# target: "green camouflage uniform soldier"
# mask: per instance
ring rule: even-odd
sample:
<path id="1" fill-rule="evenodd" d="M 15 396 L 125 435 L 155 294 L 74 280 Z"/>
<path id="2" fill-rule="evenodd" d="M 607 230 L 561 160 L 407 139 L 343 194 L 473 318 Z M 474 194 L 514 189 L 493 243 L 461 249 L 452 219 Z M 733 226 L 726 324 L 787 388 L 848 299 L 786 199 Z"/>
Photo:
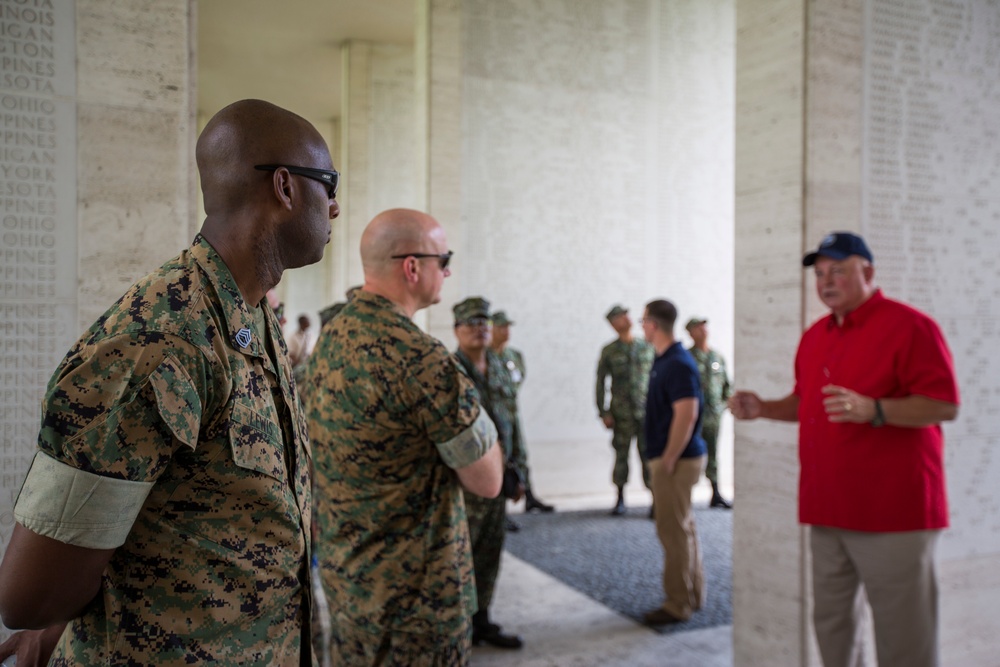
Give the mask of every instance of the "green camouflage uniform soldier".
<path id="1" fill-rule="evenodd" d="M 489 414 L 497 428 L 505 459 L 523 481 L 524 472 L 512 459 L 517 418 L 516 385 L 507 367 L 489 347 L 491 330 L 490 325 L 489 302 L 479 297 L 471 297 L 454 306 L 455 331 L 459 347 L 454 355 L 475 384 L 481 398 L 483 407 Z M 473 645 L 485 642 L 504 648 L 519 648 L 522 644 L 520 638 L 502 633 L 499 626 L 490 622 L 489 609 L 499 569 L 505 534 L 506 510 L 506 498 L 502 495 L 496 498 L 483 498 L 467 492 L 465 496 L 475 575 L 478 609 L 473 618 Z"/>
<path id="2" fill-rule="evenodd" d="M 308 379 L 316 362 L 311 354 L 304 363 L 293 368 L 293 374 L 298 390 L 300 401 L 302 405 L 306 405 L 306 393 L 309 387 Z M 332 320 L 346 306 L 346 302 L 335 302 L 319 312 L 321 332 L 330 320 Z"/>
<path id="3" fill-rule="evenodd" d="M 728 377 L 725 360 L 720 353 L 708 347 L 707 319 L 695 317 L 687 321 L 686 328 L 694 343 L 689 350 L 694 358 L 699 370 L 702 389 L 704 397 L 701 427 L 702 435 L 707 447 L 707 464 L 705 473 L 712 486 L 713 492 L 710 506 L 731 510 L 732 503 L 723 498 L 719 490 L 718 477 L 717 444 L 721 420 L 728 400 L 733 393 Z"/>
<path id="4" fill-rule="evenodd" d="M 646 463 L 644 427 L 645 406 L 649 372 L 655 356 L 653 348 L 644 340 L 633 338 L 627 309 L 615 304 L 605 316 L 620 338 L 603 347 L 597 368 L 596 401 L 599 414 L 606 427 L 613 429 L 612 445 L 615 451 L 615 461 L 612 480 L 618 491 L 616 504 L 612 511 L 612 515 L 621 515 L 625 512 L 623 488 L 627 482 L 629 473 L 628 458 L 631 441 L 636 439 L 642 466 L 643 482 L 650 489 L 649 469 Z M 609 375 L 611 380 L 610 395 L 610 406 L 606 400 L 606 382 Z"/>
<path id="5" fill-rule="evenodd" d="M 493 351 L 507 368 L 514 386 L 516 397 L 526 376 L 526 368 L 522 353 L 507 344 L 509 337 L 509 327 L 514 324 L 504 311 L 496 311 L 493 316 L 493 338 L 490 345 Z M 545 513 L 552 512 L 556 508 L 534 497 L 530 479 L 530 471 L 528 466 L 526 446 L 518 410 L 515 415 L 512 460 L 521 473 L 525 488 L 525 512 L 536 510 Z M 508 519 L 508 530 L 519 530 L 518 525 Z"/>
<path id="6" fill-rule="evenodd" d="M 463 472 L 485 462 L 492 466 L 494 482 L 481 493 L 499 493 L 502 461 L 495 427 L 480 405 L 475 386 L 440 342 L 420 330 L 412 320 L 413 312 L 436 301 L 442 278 L 448 275 L 445 234 L 432 218 L 414 211 L 388 211 L 377 216 L 365 230 L 360 244 L 366 283 L 321 333 L 313 358 L 305 406 L 315 463 L 315 520 L 318 530 L 316 547 L 331 608 L 334 662 L 338 665 L 465 666 L 471 651 L 471 616 L 478 609 L 462 487 L 468 485 Z M 397 251 L 414 253 L 396 259 Z"/>
<path id="7" fill-rule="evenodd" d="M 191 247 L 130 288 L 73 346 L 48 383 L 38 449 L 14 509 L 18 521 L 0 575 L 6 611 L 13 588 L 27 587 L 29 614 L 19 626 L 57 628 L 68 617 L 50 665 L 118 665 L 263 664 L 295 667 L 311 664 L 308 564 L 311 528 L 311 463 L 307 437 L 278 320 L 264 297 L 284 269 L 319 261 L 337 210 L 332 189 L 293 177 L 286 167 L 255 172 L 254 163 L 282 157 L 291 163 L 312 164 L 335 178 L 323 140 L 303 119 L 266 103 L 252 100 L 232 104 L 209 121 L 197 149 L 208 217 Z M 280 264 L 266 264 L 277 246 L 298 249 Z M 33 575 L 52 582 L 52 593 L 28 583 Z M 40 563 L 37 575 L 19 561 L 23 557 Z M 315 235 L 305 236 L 306 225 L 314 225 Z M 276 222 L 286 231 L 272 236 Z"/>

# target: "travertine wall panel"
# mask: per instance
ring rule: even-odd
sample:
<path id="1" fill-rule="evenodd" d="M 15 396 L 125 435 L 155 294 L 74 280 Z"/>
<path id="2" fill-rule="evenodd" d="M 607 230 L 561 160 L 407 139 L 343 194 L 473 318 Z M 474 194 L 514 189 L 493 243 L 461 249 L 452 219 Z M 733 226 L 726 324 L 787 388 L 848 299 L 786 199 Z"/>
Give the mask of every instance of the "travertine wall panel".
<path id="1" fill-rule="evenodd" d="M 5 544 L 12 522 L 12 505 L 35 447 L 39 422 L 39 402 L 51 372 L 80 333 L 135 280 L 187 245 L 192 237 L 193 184 L 191 15 L 189 0 L 168 0 L 147 5 L 111 0 L 1 0 L 0 9 L 4 54 L 17 47 L 27 59 L 3 65 L 5 76 L 37 59 L 25 89 L 17 77 L 0 85 L 0 111 L 7 126 L 32 122 L 32 154 L 17 152 L 19 138 L 6 135 L 0 149 L 0 167 L 34 160 L 43 170 L 28 175 L 28 181 L 38 181 L 37 222 L 11 240 L 26 243 L 36 236 L 41 246 L 0 260 L 5 272 L 16 266 L 10 301 L 2 300 L 4 340 L 0 379 L 6 412 L 3 419 L 3 476 L 0 482 L 0 544 Z M 26 175 L 4 171 L 0 191 Z M 38 24 L 31 35 L 9 27 L 24 21 Z M 4 215 L 5 233 L 15 220 Z M 18 96 L 28 104 L 7 105 Z"/>
<path id="2" fill-rule="evenodd" d="M 13 505 L 35 448 L 40 420 L 39 401 L 53 369 L 77 334 L 76 83 L 75 15 L 73 5 L 0 0 L 0 52 L 3 66 L 0 72 L 0 553 L 5 548 L 14 524 Z M 0 639 L 6 634 L 0 627 Z"/>
<path id="3" fill-rule="evenodd" d="M 79 207 L 80 327 L 87 327 L 139 277 L 149 272 L 188 244 L 187 193 L 177 189 L 186 182 L 186 171 L 191 166 L 178 149 L 178 113 L 152 111 L 80 102 L 78 106 L 79 158 Z"/>
<path id="4" fill-rule="evenodd" d="M 737 2 L 736 93 L 736 239 L 735 327 L 736 385 L 768 397 L 784 396 L 792 389 L 792 356 L 802 329 L 802 238 L 805 83 L 804 78 L 805 8 L 798 0 L 781 1 L 741 0 Z M 737 425 L 735 453 L 739 507 L 734 518 L 733 567 L 734 665 L 808 665 L 808 644 L 804 641 L 805 567 L 802 532 L 797 522 L 797 469 L 796 428 L 781 424 L 757 422 Z"/>
<path id="5" fill-rule="evenodd" d="M 713 344 L 728 355 L 731 349 L 732 93 L 733 12 L 727 3 L 625 1 L 617 2 L 462 2 L 463 40 L 463 253 L 470 258 L 453 279 L 463 287 L 456 298 L 482 293 L 516 319 L 515 344 L 525 352 L 529 367 L 522 408 L 533 451 L 557 449 L 564 464 L 560 473 L 572 477 L 574 460 L 608 455 L 607 435 L 595 417 L 593 378 L 599 349 L 615 336 L 602 316 L 614 302 L 626 304 L 637 322 L 644 302 L 662 295 L 677 302 L 683 319 L 697 312 L 712 319 Z M 536 486 L 562 482 L 537 468 Z M 606 478 L 592 482 L 605 488 Z"/>
<path id="6" fill-rule="evenodd" d="M 340 197 L 342 216 L 333 224 L 338 228 L 336 248 L 334 299 L 340 300 L 346 287 L 363 282 L 363 275 L 358 250 L 363 230 L 374 215 L 387 208 L 418 207 L 421 203 L 419 183 L 423 183 L 417 171 L 415 79 L 415 61 L 413 48 L 354 40 L 343 47 L 343 60 L 345 69 L 342 125 L 343 129 L 343 165 L 339 166 L 344 176 Z"/>
<path id="7" fill-rule="evenodd" d="M 803 328 L 826 312 L 816 297 L 812 274 L 797 267 L 802 254 L 831 230 L 844 229 L 865 233 L 876 257 L 877 280 L 886 293 L 926 310 L 940 323 L 951 346 L 964 399 L 960 419 L 946 426 L 946 461 L 953 522 L 939 546 L 941 579 L 942 665 L 992 665 L 996 576 L 992 571 L 998 547 L 996 463 L 993 454 L 1000 430 L 1000 411 L 993 406 L 997 380 L 988 350 L 996 330 L 995 299 L 1000 146 L 991 127 L 1000 110 L 996 88 L 1000 19 L 995 3 L 977 0 L 896 2 L 888 0 L 769 4 L 772 15 L 755 0 L 739 2 L 737 165 L 737 275 L 748 269 L 777 288 L 777 274 L 790 268 L 783 307 L 773 289 L 759 295 L 737 282 L 737 359 L 741 384 L 757 387 L 765 396 L 782 396 L 791 388 L 791 361 L 799 334 L 788 326 L 798 317 Z M 751 458 L 784 428 L 794 444 L 794 429 L 775 425 L 768 436 L 755 424 L 738 428 L 737 460 L 740 473 L 741 511 L 736 518 L 734 583 L 736 594 L 734 641 L 736 664 L 776 664 L 771 655 L 776 638 L 767 627 L 747 622 L 752 606 L 758 619 L 761 603 L 778 597 L 760 570 L 798 550 L 802 554 L 801 579 L 806 586 L 808 550 L 787 534 L 782 549 L 756 540 L 754 532 L 767 526 L 766 503 L 774 500 L 773 475 L 767 464 Z M 758 154 L 767 137 L 780 131 L 771 120 L 788 116 L 787 100 L 762 84 L 777 81 L 764 61 L 769 51 L 775 63 L 789 63 L 786 89 L 803 71 L 805 82 L 800 152 Z M 808 588 L 800 598 L 785 599 L 783 623 L 790 621 L 797 602 L 801 615 L 801 655 L 786 654 L 787 664 L 817 664 L 810 625 Z M 780 36 L 765 40 L 765 33 L 791 14 L 804 11 L 804 41 L 798 46 Z M 802 166 L 801 183 L 785 182 L 784 176 L 798 161 Z M 789 128 L 774 147 L 794 146 L 797 130 Z M 794 211 L 798 201 L 802 215 L 776 225 L 772 221 Z M 783 352 L 772 338 L 777 332 L 787 347 Z M 798 17 L 787 26 L 790 35 L 797 32 Z M 779 465 L 797 477 L 797 466 Z M 789 502 L 796 502 L 797 492 L 788 488 Z M 768 330 L 767 319 L 775 321 L 777 331 Z"/>
<path id="8" fill-rule="evenodd" d="M 463 64 L 461 0 L 417 0 L 417 78 L 418 168 L 424 177 L 424 206 L 441 223 L 447 235 L 452 249 L 464 248 L 465 232 L 461 221 L 463 176 L 466 166 L 461 159 L 464 110 L 461 105 L 463 82 L 461 74 Z M 451 305 L 464 297 L 459 283 L 453 278 L 445 281 L 442 293 L 442 303 L 427 310 L 422 322 L 431 334 L 445 341 L 452 341 L 453 323 Z M 453 260 L 454 274 L 461 276 L 472 264 L 460 251 Z"/>
<path id="9" fill-rule="evenodd" d="M 195 209 L 190 177 L 193 127 L 190 30 L 191 12 L 188 0 L 172 0 L 147 8 L 116 0 L 80 0 L 77 5 L 79 132 L 80 325 L 86 327 L 135 280 L 190 243 L 192 232 L 191 218 Z"/>
<path id="10" fill-rule="evenodd" d="M 996 307 L 1000 274 L 1000 141 L 994 128 L 1000 113 L 1000 8 L 986 0 L 892 2 L 881 0 L 865 4 L 864 147 L 862 165 L 866 184 L 861 215 L 877 261 L 879 282 L 888 294 L 901 298 L 928 312 L 941 324 L 954 356 L 963 402 L 960 418 L 945 428 L 945 452 L 952 525 L 939 544 L 942 575 L 943 665 L 985 664 L 1000 625 L 985 607 L 990 594 L 995 601 L 1000 583 L 986 564 L 1000 555 L 1000 460 L 994 454 L 1000 439 L 1000 413 L 995 398 L 1000 392 L 1000 365 L 989 352 L 995 342 L 999 322 Z M 992 620 L 986 627 L 973 610 Z"/>

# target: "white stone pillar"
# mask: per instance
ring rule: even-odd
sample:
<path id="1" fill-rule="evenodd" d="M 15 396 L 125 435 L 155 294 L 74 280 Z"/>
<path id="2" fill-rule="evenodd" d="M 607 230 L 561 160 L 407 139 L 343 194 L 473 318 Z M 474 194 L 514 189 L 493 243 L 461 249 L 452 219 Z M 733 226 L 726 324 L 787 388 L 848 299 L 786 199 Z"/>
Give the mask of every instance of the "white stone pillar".
<path id="1" fill-rule="evenodd" d="M 1000 521 L 991 509 L 1000 503 L 1000 469 L 993 457 L 1000 421 L 993 398 L 1000 390 L 1000 377 L 990 345 L 997 327 L 994 289 L 998 276 L 1000 204 L 994 195 L 1000 183 L 1000 142 L 993 127 L 1000 111 L 996 64 L 1000 46 L 1000 11 L 986 0 L 935 1 L 843 0 L 836 2 L 737 0 L 736 355 L 737 385 L 770 397 L 784 396 L 793 388 L 793 358 L 801 331 L 823 313 L 811 274 L 801 268 L 801 257 L 831 230 L 853 230 L 866 236 L 876 258 L 876 281 L 889 297 L 899 298 L 932 315 L 943 328 L 953 354 L 963 400 L 960 419 L 945 426 L 945 456 L 952 524 L 938 547 L 942 665 L 980 665 L 995 662 L 996 602 L 1000 582 L 995 565 L 1000 549 Z M 818 665 L 812 630 L 807 533 L 797 525 L 797 431 L 794 425 L 754 423 L 737 427 L 736 455 L 740 501 L 734 524 L 734 656 L 736 665 Z"/>
<path id="2" fill-rule="evenodd" d="M 50 375 L 75 339 L 136 280 L 188 245 L 198 227 L 195 212 L 193 33 L 191 0 L 171 0 L 138 4 L 99 0 L 0 0 L 0 54 L 5 59 L 0 84 L 0 210 L 3 216 L 0 241 L 0 399 L 0 451 L 3 473 L 0 483 L 0 550 L 6 543 L 13 525 L 13 504 L 36 445 L 40 420 L 39 403 Z"/>

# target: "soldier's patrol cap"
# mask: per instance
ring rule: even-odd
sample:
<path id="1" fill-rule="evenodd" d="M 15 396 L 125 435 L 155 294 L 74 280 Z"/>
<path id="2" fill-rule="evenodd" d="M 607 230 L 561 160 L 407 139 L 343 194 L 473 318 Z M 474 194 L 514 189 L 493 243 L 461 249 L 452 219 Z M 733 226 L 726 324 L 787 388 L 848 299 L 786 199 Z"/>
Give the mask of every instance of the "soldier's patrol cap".
<path id="1" fill-rule="evenodd" d="M 835 232 L 826 236 L 821 242 L 817 250 L 804 256 L 802 263 L 804 267 L 813 266 L 820 255 L 839 261 L 854 255 L 859 256 L 873 263 L 873 255 L 862 237 L 849 232 Z"/>
<path id="2" fill-rule="evenodd" d="M 496 311 L 492 317 L 493 323 L 495 326 L 499 326 L 512 325 L 516 323 L 509 319 L 505 311 Z"/>
<path id="3" fill-rule="evenodd" d="M 453 311 L 456 325 L 476 317 L 490 317 L 490 303 L 482 297 L 470 297 L 453 306 Z"/>
<path id="4" fill-rule="evenodd" d="M 709 322 L 706 318 L 696 316 L 689 319 L 685 326 L 686 330 L 690 331 L 694 327 Z"/>
<path id="5" fill-rule="evenodd" d="M 320 311 L 319 315 L 322 325 L 324 325 L 336 316 L 347 304 L 344 302 L 337 302 Z"/>
<path id="6" fill-rule="evenodd" d="M 619 304 L 615 304 L 606 314 L 606 319 L 609 321 L 618 316 L 629 312 L 627 308 L 625 308 Z"/>

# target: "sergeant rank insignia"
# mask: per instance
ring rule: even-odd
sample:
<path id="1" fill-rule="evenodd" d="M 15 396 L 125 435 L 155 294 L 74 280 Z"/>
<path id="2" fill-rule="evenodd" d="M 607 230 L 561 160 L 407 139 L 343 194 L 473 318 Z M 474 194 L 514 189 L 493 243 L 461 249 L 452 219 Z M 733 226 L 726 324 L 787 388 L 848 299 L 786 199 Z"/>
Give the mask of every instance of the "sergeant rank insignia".
<path id="1" fill-rule="evenodd" d="M 235 341 L 241 348 L 245 349 L 250 345 L 252 338 L 251 330 L 248 328 L 242 328 L 235 334 Z"/>

